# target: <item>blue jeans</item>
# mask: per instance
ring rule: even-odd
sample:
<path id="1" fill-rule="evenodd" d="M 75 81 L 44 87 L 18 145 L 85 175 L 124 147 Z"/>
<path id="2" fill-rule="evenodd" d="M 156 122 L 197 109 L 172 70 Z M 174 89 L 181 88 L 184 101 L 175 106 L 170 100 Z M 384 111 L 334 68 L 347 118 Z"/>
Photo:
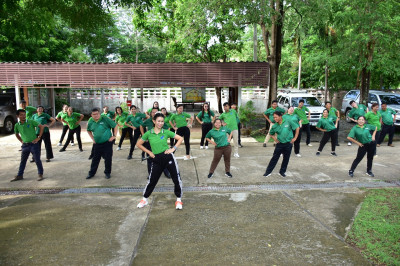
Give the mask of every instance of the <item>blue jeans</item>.
<path id="1" fill-rule="evenodd" d="M 32 153 L 34 159 L 38 169 L 38 175 L 43 174 L 43 168 L 42 163 L 40 159 L 40 147 L 39 143 L 34 143 L 36 144 L 30 143 L 23 143 L 22 145 L 21 160 L 19 170 L 17 175 L 22 177 L 26 166 L 26 163 L 28 159 L 30 153 Z"/>

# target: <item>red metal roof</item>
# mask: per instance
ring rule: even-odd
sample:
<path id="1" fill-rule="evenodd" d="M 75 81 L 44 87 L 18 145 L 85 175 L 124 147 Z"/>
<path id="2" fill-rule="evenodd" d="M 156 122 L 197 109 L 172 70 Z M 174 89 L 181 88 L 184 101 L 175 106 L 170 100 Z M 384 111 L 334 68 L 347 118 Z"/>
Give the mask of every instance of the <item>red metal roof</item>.
<path id="1" fill-rule="evenodd" d="M 130 87 L 134 88 L 171 87 L 221 87 L 254 86 L 267 87 L 269 76 L 269 65 L 265 62 L 240 62 L 218 63 L 105 63 L 78 63 L 56 62 L 2 62 L 0 65 L 0 86 L 13 87 L 17 85 L 21 87 L 54 88 L 116 88 Z"/>

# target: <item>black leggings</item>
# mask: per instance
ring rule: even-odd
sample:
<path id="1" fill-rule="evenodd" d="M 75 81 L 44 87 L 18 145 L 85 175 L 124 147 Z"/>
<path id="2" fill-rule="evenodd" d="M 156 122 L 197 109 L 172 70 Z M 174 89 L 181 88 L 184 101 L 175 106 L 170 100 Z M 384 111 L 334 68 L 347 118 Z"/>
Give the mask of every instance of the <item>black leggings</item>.
<path id="1" fill-rule="evenodd" d="M 61 144 L 62 142 L 63 141 L 66 134 L 69 129 L 69 126 L 67 125 L 63 125 L 62 134 L 59 141 Z M 71 143 L 74 143 L 74 138 L 72 137 Z"/>
<path id="2" fill-rule="evenodd" d="M 170 146 L 173 147 L 175 142 L 175 139 L 174 138 L 170 138 Z M 175 130 L 173 128 L 169 128 L 170 131 L 175 133 Z"/>
<path id="3" fill-rule="evenodd" d="M 190 129 L 186 126 L 178 128 L 176 134 L 184 138 L 184 140 L 186 151 L 186 155 L 190 155 Z M 175 143 L 177 142 L 176 140 Z"/>
<path id="4" fill-rule="evenodd" d="M 43 132 L 42 138 L 39 141 L 39 145 L 40 149 L 39 150 L 39 154 L 41 154 L 41 145 L 43 141 L 45 146 L 46 152 L 46 159 L 52 159 L 54 158 L 51 143 L 50 132 Z"/>
<path id="5" fill-rule="evenodd" d="M 200 146 L 203 146 L 204 144 L 205 137 L 208 132 L 212 129 L 212 123 L 203 123 L 202 126 L 202 134 L 201 139 Z M 208 146 L 208 142 L 206 139 L 205 144 L 205 146 Z"/>
<path id="6" fill-rule="evenodd" d="M 336 131 L 338 130 L 336 129 L 328 132 L 325 131 L 322 138 L 320 142 L 320 146 L 319 146 L 318 150 L 320 153 L 323 149 L 326 143 L 331 139 L 331 146 L 332 152 L 335 152 L 336 145 L 337 141 L 336 137 L 337 137 Z"/>
<path id="7" fill-rule="evenodd" d="M 376 148 L 376 143 L 372 141 L 371 142 L 364 144 L 363 143 L 363 147 L 359 147 L 358 150 L 357 155 L 354 161 L 353 162 L 350 170 L 353 171 L 355 170 L 357 166 L 364 157 L 366 153 L 367 155 L 367 172 L 370 171 L 371 171 L 372 167 L 373 159 Z"/>
<path id="8" fill-rule="evenodd" d="M 122 147 L 121 146 L 125 137 L 127 133 L 129 134 L 129 138 L 131 146 L 131 150 L 132 148 L 133 139 L 132 132 L 133 132 L 132 128 L 128 127 L 126 128 L 122 128 L 121 136 L 118 147 Z"/>
<path id="9" fill-rule="evenodd" d="M 129 155 L 132 156 L 132 154 L 139 138 L 141 135 L 140 128 L 136 128 L 133 132 L 133 138 L 132 136 L 131 146 L 130 150 Z M 144 156 L 144 152 L 142 152 L 142 157 Z"/>
<path id="10" fill-rule="evenodd" d="M 77 128 L 73 129 L 69 129 L 68 136 L 67 140 L 63 147 L 63 149 L 66 149 L 69 144 L 73 138 L 73 134 L 76 134 L 76 136 L 78 143 L 79 149 L 82 150 L 82 144 L 80 135 L 81 133 L 81 127 L 80 124 Z"/>

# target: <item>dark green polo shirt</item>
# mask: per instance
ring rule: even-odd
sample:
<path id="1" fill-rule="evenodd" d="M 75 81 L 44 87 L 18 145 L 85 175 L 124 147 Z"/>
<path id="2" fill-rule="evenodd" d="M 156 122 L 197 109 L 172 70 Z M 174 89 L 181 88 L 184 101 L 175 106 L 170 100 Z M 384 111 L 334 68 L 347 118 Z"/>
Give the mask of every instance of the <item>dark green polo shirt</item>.
<path id="1" fill-rule="evenodd" d="M 229 128 L 225 127 L 221 127 L 219 130 L 215 128 L 211 129 L 206 135 L 206 138 L 210 138 L 209 139 L 213 138 L 217 145 L 216 147 L 222 147 L 230 145 L 228 141 L 228 136 L 231 132 L 231 130 Z"/>
<path id="2" fill-rule="evenodd" d="M 351 130 L 348 136 L 358 141 L 363 144 L 366 144 L 372 141 L 372 138 L 371 131 L 374 131 L 376 128 L 376 126 L 368 124 L 366 124 L 362 127 L 361 127 L 358 125 L 354 126 Z"/>
<path id="3" fill-rule="evenodd" d="M 101 116 L 104 116 L 109 118 L 113 120 L 115 115 L 115 112 L 109 111 L 106 113 L 101 113 Z"/>
<path id="4" fill-rule="evenodd" d="M 202 119 L 202 115 L 203 111 L 200 111 L 197 116 L 202 122 L 206 123 L 210 123 L 212 122 L 211 117 L 214 117 L 215 116 L 214 111 L 213 113 L 210 109 L 210 111 L 204 112 L 204 115 Z"/>
<path id="5" fill-rule="evenodd" d="M 37 113 L 33 115 L 32 120 L 34 120 L 38 122 L 40 124 L 45 125 L 51 121 L 51 116 L 46 113 L 43 113 L 39 116 Z M 36 129 L 36 134 L 39 134 L 40 130 L 40 129 L 38 126 Z M 43 132 L 49 132 L 49 128 L 47 127 L 45 127 Z"/>
<path id="6" fill-rule="evenodd" d="M 294 114 L 289 115 L 291 114 L 287 114 L 283 115 L 283 119 L 287 119 L 291 120 L 296 123 L 298 124 L 300 120 L 300 117 L 297 115 L 293 113 Z"/>
<path id="7" fill-rule="evenodd" d="M 382 121 L 385 125 L 389 125 L 389 126 L 393 125 L 393 115 L 396 115 L 396 111 L 390 108 L 387 108 L 386 111 L 380 110 L 379 111 L 382 117 Z"/>
<path id="8" fill-rule="evenodd" d="M 337 114 L 337 109 L 333 107 L 331 107 L 329 111 L 328 116 L 334 118 L 334 120 L 338 120 L 336 119 L 338 118 L 336 114 Z"/>
<path id="9" fill-rule="evenodd" d="M 56 119 L 62 118 L 64 114 L 65 116 L 66 112 L 61 111 L 57 114 Z M 67 123 L 62 122 L 63 126 L 68 125 Z"/>
<path id="10" fill-rule="evenodd" d="M 169 115 L 164 118 L 164 122 L 163 129 L 168 129 L 172 127 L 170 125 L 169 122 L 172 116 L 172 114 L 167 114 Z"/>
<path id="11" fill-rule="evenodd" d="M 191 115 L 187 113 L 183 112 L 180 114 L 173 114 L 169 121 L 171 121 L 176 123 L 176 127 L 178 128 L 187 126 L 187 119 L 191 117 Z"/>
<path id="12" fill-rule="evenodd" d="M 357 120 L 361 116 L 365 116 L 366 112 L 367 112 L 367 108 L 366 106 L 362 104 L 358 104 L 358 108 L 352 108 L 348 115 L 349 117 L 354 119 Z"/>
<path id="13" fill-rule="evenodd" d="M 316 126 L 318 128 L 324 129 L 328 132 L 336 129 L 335 125 L 336 121 L 333 117 L 330 117 L 326 118 L 322 117 L 318 122 Z"/>
<path id="14" fill-rule="evenodd" d="M 38 122 L 34 120 L 28 119 L 24 122 L 26 123 L 21 124 L 21 122 L 16 123 L 14 127 L 14 130 L 15 134 L 19 134 L 24 143 L 29 143 L 36 139 L 37 137 L 35 128 L 39 126 L 39 122 Z"/>
<path id="15" fill-rule="evenodd" d="M 377 131 L 379 131 L 381 130 L 381 126 L 380 119 L 382 116 L 380 112 L 377 112 L 376 115 L 373 111 L 369 111 L 365 116 L 366 119 L 368 124 L 373 125 L 377 127 Z"/>
<path id="16" fill-rule="evenodd" d="M 285 119 L 283 119 L 281 124 L 277 123 L 274 124 L 269 132 L 270 135 L 278 134 L 278 139 L 280 143 L 286 143 L 290 142 L 293 138 L 293 131 L 300 126 L 296 123 L 291 120 Z"/>
<path id="17" fill-rule="evenodd" d="M 142 127 L 146 128 L 145 129 L 147 128 L 147 130 L 150 130 L 154 128 L 154 124 L 152 120 L 152 118 L 149 118 L 143 122 L 142 121 L 140 122 Z"/>
<path id="18" fill-rule="evenodd" d="M 88 131 L 92 132 L 94 139 L 97 144 L 101 144 L 106 142 L 111 138 L 112 134 L 111 129 L 112 129 L 116 127 L 116 123 L 111 119 L 105 116 L 100 116 L 99 120 L 97 122 L 92 118 L 89 119 L 87 127 L 87 131 Z"/>
<path id="19" fill-rule="evenodd" d="M 38 109 L 32 106 L 26 106 L 25 110 L 26 112 L 26 119 L 32 119 L 34 112 Z"/>
<path id="20" fill-rule="evenodd" d="M 310 112 L 308 108 L 304 106 L 302 106 L 302 108 L 297 107 L 297 108 L 294 109 L 294 114 L 296 114 L 301 120 L 304 125 L 309 123 L 308 117 L 306 113 L 307 112 L 309 113 Z"/>
<path id="21" fill-rule="evenodd" d="M 126 123 L 131 125 L 136 128 L 139 128 L 142 123 L 141 123 L 144 118 L 146 118 L 146 115 L 142 113 L 136 113 L 135 116 L 131 115 L 131 114 L 127 116 Z"/>
<path id="22" fill-rule="evenodd" d="M 159 154 L 169 149 L 168 140 L 168 138 L 174 138 L 176 134 L 168 130 L 162 129 L 157 135 L 154 131 L 154 129 L 152 129 L 148 131 L 142 136 L 142 140 L 144 141 L 148 140 L 150 144 L 153 154 Z"/>
<path id="23" fill-rule="evenodd" d="M 232 109 L 231 109 L 227 112 L 225 112 L 221 114 L 219 118 L 225 122 L 227 127 L 232 131 L 234 130 L 238 130 L 237 115 L 237 114 L 236 110 Z"/>
<path id="24" fill-rule="evenodd" d="M 285 112 L 286 111 L 282 108 L 278 107 L 275 109 L 274 109 L 271 107 L 267 109 L 264 113 L 264 114 L 268 116 L 272 123 L 275 123 L 273 116 L 274 112 L 278 111 L 282 113 L 283 115 Z"/>
<path id="25" fill-rule="evenodd" d="M 74 129 L 78 127 L 79 125 L 80 124 L 76 125 L 76 124 L 79 120 L 81 115 L 82 114 L 73 112 L 70 117 L 66 112 L 62 117 L 62 119 L 66 121 L 70 129 Z"/>

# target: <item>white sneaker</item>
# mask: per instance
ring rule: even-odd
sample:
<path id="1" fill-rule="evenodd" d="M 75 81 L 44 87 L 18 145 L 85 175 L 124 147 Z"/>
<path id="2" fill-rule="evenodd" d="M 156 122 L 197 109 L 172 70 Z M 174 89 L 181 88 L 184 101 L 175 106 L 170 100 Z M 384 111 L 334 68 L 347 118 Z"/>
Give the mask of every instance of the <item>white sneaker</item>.
<path id="1" fill-rule="evenodd" d="M 348 142 L 348 146 L 351 146 L 353 144 L 350 142 Z"/>
<path id="2" fill-rule="evenodd" d="M 117 151 L 121 150 L 121 147 L 117 147 L 116 151 L 117 149 Z"/>
<path id="3" fill-rule="evenodd" d="M 62 146 L 62 143 L 60 141 L 57 146 Z"/>
<path id="4" fill-rule="evenodd" d="M 74 146 L 74 143 L 71 143 L 71 146 Z"/>
<path id="5" fill-rule="evenodd" d="M 312 147 L 314 145 L 310 144 L 307 144 L 307 146 Z"/>
<path id="6" fill-rule="evenodd" d="M 200 149 L 204 149 L 204 146 L 200 146 Z"/>
<path id="7" fill-rule="evenodd" d="M 184 156 L 184 160 L 189 160 L 193 158 L 191 156 L 187 157 L 188 156 Z"/>
<path id="8" fill-rule="evenodd" d="M 301 154 L 295 154 L 296 157 L 302 157 Z"/>
<path id="9" fill-rule="evenodd" d="M 207 146 L 205 146 L 206 151 L 209 147 Z"/>
<path id="10" fill-rule="evenodd" d="M 239 158 L 240 157 L 238 153 L 234 153 L 234 157 Z"/>
<path id="11" fill-rule="evenodd" d="M 148 201 L 144 199 L 143 198 L 137 206 L 137 208 L 142 208 L 147 205 L 148 205 Z"/>
<path id="12" fill-rule="evenodd" d="M 180 201 L 176 201 L 175 204 L 177 210 L 182 210 L 183 207 L 183 203 Z"/>

